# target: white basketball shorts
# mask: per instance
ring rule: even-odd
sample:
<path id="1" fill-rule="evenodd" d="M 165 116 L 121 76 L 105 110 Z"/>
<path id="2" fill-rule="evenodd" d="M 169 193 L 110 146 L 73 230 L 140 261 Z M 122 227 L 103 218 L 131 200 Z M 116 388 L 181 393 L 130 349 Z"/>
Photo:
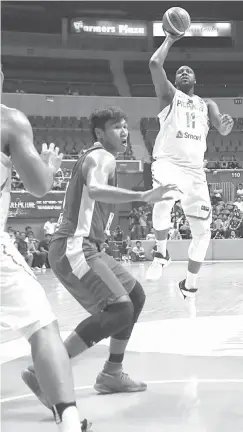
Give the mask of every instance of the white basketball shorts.
<path id="1" fill-rule="evenodd" d="M 20 332 L 28 339 L 37 331 L 41 328 L 46 326 L 56 320 L 55 316 L 52 311 L 44 290 L 39 283 L 23 257 L 11 242 L 9 236 L 5 233 L 0 233 L 1 251 L 0 249 L 1 293 L 1 309 L 0 324 L 1 330 L 8 329 Z"/>
<path id="2" fill-rule="evenodd" d="M 167 192 L 167 195 L 174 197 L 174 201 L 180 200 L 184 211 L 186 215 L 206 219 L 211 213 L 211 206 L 205 172 L 202 170 L 196 170 L 183 167 L 164 159 L 157 159 L 152 165 L 153 188 L 157 188 L 159 184 L 167 185 L 168 184 L 176 184 L 182 192 Z"/>

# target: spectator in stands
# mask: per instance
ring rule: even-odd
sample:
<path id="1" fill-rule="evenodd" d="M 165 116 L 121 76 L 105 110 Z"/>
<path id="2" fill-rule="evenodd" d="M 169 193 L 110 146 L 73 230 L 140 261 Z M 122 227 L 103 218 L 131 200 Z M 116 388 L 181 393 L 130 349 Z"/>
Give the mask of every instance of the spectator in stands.
<path id="1" fill-rule="evenodd" d="M 115 230 L 113 234 L 113 237 L 115 242 L 122 242 L 123 238 L 123 232 L 120 227 L 121 226 L 117 225 Z"/>
<path id="2" fill-rule="evenodd" d="M 25 229 L 25 237 L 27 238 L 28 237 L 28 233 L 30 232 L 33 233 L 33 231 L 31 226 L 26 226 Z"/>
<path id="3" fill-rule="evenodd" d="M 33 254 L 34 259 L 33 262 L 33 267 L 36 269 L 44 268 L 42 267 L 45 266 L 46 256 L 46 252 L 42 252 L 38 250 L 38 243 L 36 239 L 34 239 L 34 236 L 32 232 L 29 232 L 27 238 L 28 236 L 28 244 L 27 242 L 28 247 L 28 251 Z"/>
<path id="4" fill-rule="evenodd" d="M 222 232 L 225 238 L 227 238 L 228 229 L 229 229 L 230 220 L 228 216 L 224 214 L 222 216 Z"/>
<path id="5" fill-rule="evenodd" d="M 63 172 L 60 168 L 55 175 L 54 179 L 53 184 L 52 190 L 62 190 L 62 184 L 64 180 L 64 176 Z"/>
<path id="6" fill-rule="evenodd" d="M 220 159 L 220 168 L 223 169 L 227 169 L 228 167 L 228 161 L 227 163 L 226 158 L 223 154 Z"/>
<path id="7" fill-rule="evenodd" d="M 215 216 L 217 215 L 213 215 L 213 219 L 210 226 L 211 232 L 211 238 L 212 240 L 215 236 L 217 232 L 217 227 L 215 221 L 217 217 Z"/>
<path id="8" fill-rule="evenodd" d="M 44 267 L 50 268 L 48 257 L 49 247 L 50 242 L 52 237 L 51 234 L 46 234 L 45 237 L 45 239 L 40 242 L 38 246 L 38 250 L 43 253 L 45 253 L 45 261 L 43 265 L 42 264 L 42 268 L 46 268 Z"/>
<path id="9" fill-rule="evenodd" d="M 44 232 L 45 236 L 47 234 L 53 235 L 55 231 L 57 224 L 56 220 L 55 218 L 51 218 L 49 222 L 48 220 L 44 225 L 43 230 L 44 228 Z"/>
<path id="10" fill-rule="evenodd" d="M 233 217 L 229 224 L 229 230 L 231 231 L 235 231 L 237 236 L 239 235 L 239 231 L 241 223 L 241 220 L 239 219 L 235 216 L 233 216 Z"/>
<path id="11" fill-rule="evenodd" d="M 224 237 L 222 233 L 222 232 L 217 230 L 215 235 L 214 239 L 224 239 Z"/>
<path id="12" fill-rule="evenodd" d="M 179 231 L 182 237 L 182 239 L 190 239 L 191 235 L 191 229 L 190 231 L 189 221 L 188 223 L 187 219 L 184 219 L 182 224 L 179 227 Z"/>
<path id="13" fill-rule="evenodd" d="M 140 227 L 139 218 L 140 216 L 137 209 L 135 208 L 130 212 L 129 216 L 129 220 L 130 224 L 129 225 L 129 229 L 131 233 L 131 239 L 134 240 L 138 239 L 141 237 L 140 234 Z"/>
<path id="14" fill-rule="evenodd" d="M 243 197 L 243 186 L 241 182 L 238 186 L 236 194 L 237 197 L 241 196 L 239 197 Z"/>
<path id="15" fill-rule="evenodd" d="M 131 259 L 131 255 L 132 245 L 131 240 L 129 236 L 126 236 L 125 240 L 122 241 L 122 249 L 121 247 L 122 259 L 126 261 L 127 261 Z"/>
<path id="16" fill-rule="evenodd" d="M 20 236 L 20 231 L 16 230 L 15 233 L 14 231 L 16 239 L 18 239 Z"/>
<path id="17" fill-rule="evenodd" d="M 235 231 L 233 229 L 230 234 L 230 237 L 228 238 L 233 239 L 237 239 L 240 237 L 237 236 Z"/>
<path id="18" fill-rule="evenodd" d="M 240 212 L 243 212 L 243 194 L 242 196 L 238 196 L 236 202 L 234 203 L 237 208 L 238 208 Z"/>
<path id="19" fill-rule="evenodd" d="M 11 244 L 12 242 L 14 244 L 16 241 L 15 233 L 12 231 L 10 231 L 9 234 L 11 240 Z"/>
<path id="20" fill-rule="evenodd" d="M 26 237 L 26 232 L 21 232 L 19 238 L 17 239 L 16 240 L 18 250 L 24 258 L 27 263 L 28 263 L 29 267 L 32 267 L 33 261 L 33 254 L 29 251 L 27 242 L 25 241 Z"/>
<path id="21" fill-rule="evenodd" d="M 223 228 L 223 223 L 221 218 L 219 214 L 215 221 L 215 223 L 217 231 L 218 231 L 222 232 Z"/>
<path id="22" fill-rule="evenodd" d="M 216 189 L 213 191 L 212 200 L 212 204 L 216 204 L 220 202 L 221 200 L 222 202 L 222 190 L 220 189 Z"/>
<path id="23" fill-rule="evenodd" d="M 131 256 L 132 261 L 136 262 L 137 261 L 144 261 L 145 259 L 145 252 L 143 246 L 142 248 L 142 243 L 140 241 L 136 241 L 136 247 L 135 245 L 132 249 Z"/>
<path id="24" fill-rule="evenodd" d="M 143 207 L 139 207 L 139 220 L 140 228 L 141 238 L 144 239 L 146 238 L 147 230 L 147 224 L 145 212 L 143 209 Z"/>
<path id="25" fill-rule="evenodd" d="M 172 227 L 169 231 L 169 239 L 172 240 L 181 240 L 182 238 L 182 237 L 178 229 L 173 227 L 173 229 Z"/>

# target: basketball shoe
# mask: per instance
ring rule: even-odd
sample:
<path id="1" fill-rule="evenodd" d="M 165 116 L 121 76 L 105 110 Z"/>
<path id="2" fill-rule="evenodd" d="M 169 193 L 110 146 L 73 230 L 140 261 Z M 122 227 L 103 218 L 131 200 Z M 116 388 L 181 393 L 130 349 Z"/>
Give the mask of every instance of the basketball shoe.
<path id="1" fill-rule="evenodd" d="M 190 318 L 196 318 L 196 312 L 195 295 L 197 291 L 197 289 L 196 288 L 188 289 L 185 286 L 185 280 L 186 282 L 185 278 L 183 281 L 179 282 L 179 286 L 178 284 L 180 294 L 183 300 L 184 304 L 184 306 L 189 315 Z"/>
<path id="2" fill-rule="evenodd" d="M 94 387 L 97 392 L 101 394 L 107 394 L 127 392 L 141 392 L 147 390 L 147 384 L 142 382 L 136 381 L 129 377 L 129 375 L 123 372 L 122 365 L 108 362 L 106 363 L 103 370 L 98 376 L 95 383 Z"/>
<path id="3" fill-rule="evenodd" d="M 149 280 L 158 280 L 162 277 L 163 268 L 167 267 L 171 262 L 171 258 L 169 255 L 168 250 L 166 250 L 166 257 L 165 257 L 159 252 L 155 252 L 154 254 L 154 258 L 152 262 L 149 266 L 146 273 L 146 279 Z"/>

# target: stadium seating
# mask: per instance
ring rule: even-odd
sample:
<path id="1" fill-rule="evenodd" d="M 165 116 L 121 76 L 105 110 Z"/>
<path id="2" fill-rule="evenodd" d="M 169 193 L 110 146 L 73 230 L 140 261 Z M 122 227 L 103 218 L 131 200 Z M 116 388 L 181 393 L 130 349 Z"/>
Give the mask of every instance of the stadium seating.
<path id="1" fill-rule="evenodd" d="M 232 97 L 242 95 L 243 91 L 242 72 L 238 63 L 235 64 L 235 69 L 230 63 L 230 71 L 225 70 L 227 66 L 221 64 L 221 62 L 207 62 L 203 63 L 199 62 L 194 63 L 190 61 L 190 66 L 196 71 L 197 83 L 194 88 L 197 95 L 204 97 Z M 155 93 L 149 69 L 148 61 L 128 61 L 124 60 L 124 70 L 130 89 L 132 96 L 143 97 L 154 97 Z M 180 65 L 175 63 L 166 63 L 165 67 L 168 78 L 171 82 L 174 82 L 175 76 L 175 72 Z M 229 72 L 235 70 L 234 75 Z"/>
<path id="2" fill-rule="evenodd" d="M 119 96 L 117 88 L 113 83 L 113 76 L 110 69 L 109 60 L 87 59 L 62 59 L 17 57 L 5 56 L 3 58 L 6 79 L 4 82 L 3 91 L 12 93 L 21 91 L 25 93 L 42 94 L 52 94 L 56 95 L 67 94 L 110 96 Z"/>

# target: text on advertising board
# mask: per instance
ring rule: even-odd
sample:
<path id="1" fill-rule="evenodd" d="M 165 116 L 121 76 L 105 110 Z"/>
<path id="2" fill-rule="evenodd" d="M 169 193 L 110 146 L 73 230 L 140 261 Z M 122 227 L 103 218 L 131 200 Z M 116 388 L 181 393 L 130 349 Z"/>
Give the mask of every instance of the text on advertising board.
<path id="1" fill-rule="evenodd" d="M 217 23 L 209 22 L 192 22 L 190 27 L 185 33 L 185 37 L 231 37 L 231 22 L 215 22 Z M 160 37 L 165 36 L 162 26 L 162 22 L 153 22 L 153 36 L 157 36 Z"/>
<path id="2" fill-rule="evenodd" d="M 71 21 L 71 33 L 86 33 L 102 35 L 115 36 L 132 36 L 143 37 L 147 36 L 147 27 L 146 23 L 137 22 L 129 21 L 124 22 L 116 21 L 92 20 L 85 20 L 77 18 Z"/>

